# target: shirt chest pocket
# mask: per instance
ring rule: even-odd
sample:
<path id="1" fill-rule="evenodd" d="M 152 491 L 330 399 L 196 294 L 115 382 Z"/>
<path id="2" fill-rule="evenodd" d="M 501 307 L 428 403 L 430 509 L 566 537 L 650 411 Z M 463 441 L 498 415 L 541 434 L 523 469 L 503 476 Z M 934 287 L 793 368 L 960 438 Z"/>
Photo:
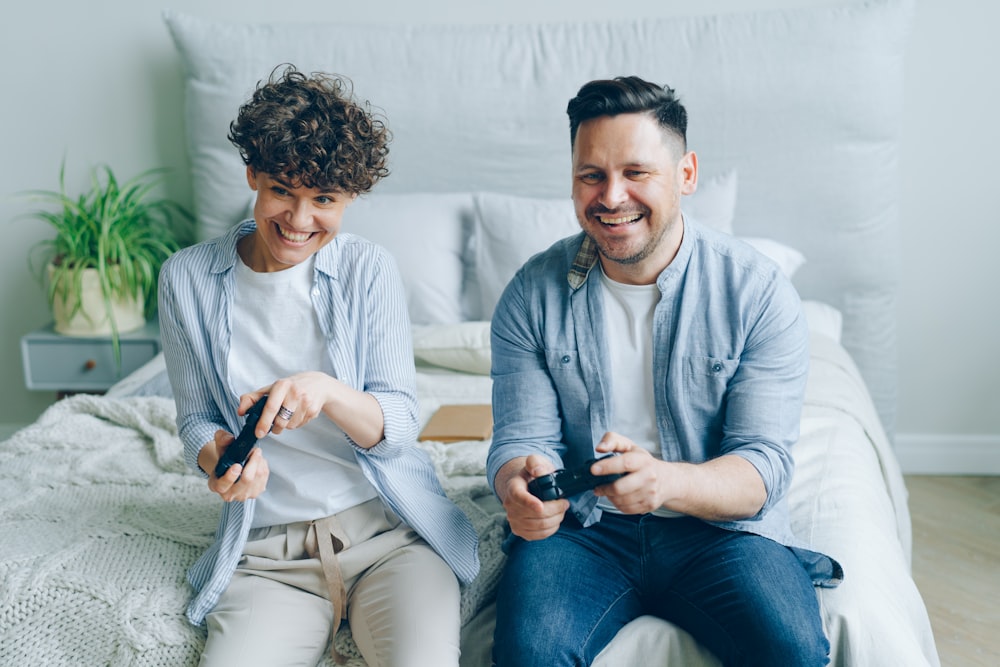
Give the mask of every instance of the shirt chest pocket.
<path id="1" fill-rule="evenodd" d="M 724 402 L 729 383 L 739 367 L 739 359 L 730 359 L 700 356 L 691 356 L 684 359 L 684 381 L 685 403 L 692 426 L 700 430 L 707 429 L 714 430 L 720 428 L 724 417 Z"/>
<path id="2" fill-rule="evenodd" d="M 713 357 L 695 356 L 685 357 L 685 376 L 693 378 L 703 378 L 709 381 L 716 381 L 727 382 L 735 373 L 739 365 L 739 359 L 726 359 Z"/>
<path id="3" fill-rule="evenodd" d="M 578 351 L 569 349 L 549 349 L 545 354 L 549 375 L 558 393 L 565 412 L 573 411 L 579 406 L 587 406 L 589 402 L 589 395 L 581 365 L 581 361 Z"/>
<path id="4" fill-rule="evenodd" d="M 551 376 L 556 377 L 568 374 L 579 377 L 581 373 L 579 354 L 576 350 L 562 349 L 550 349 L 545 352 L 546 361 L 546 365 Z"/>

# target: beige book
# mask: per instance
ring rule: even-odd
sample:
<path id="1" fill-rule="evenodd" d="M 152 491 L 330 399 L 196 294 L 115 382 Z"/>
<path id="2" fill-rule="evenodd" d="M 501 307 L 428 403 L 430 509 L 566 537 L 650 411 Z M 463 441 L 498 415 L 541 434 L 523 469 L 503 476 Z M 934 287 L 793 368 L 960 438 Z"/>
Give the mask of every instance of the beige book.
<path id="1" fill-rule="evenodd" d="M 448 443 L 469 440 L 483 440 L 491 437 L 493 424 L 491 406 L 487 404 L 472 404 L 468 405 L 448 404 L 440 407 L 432 416 L 420 434 L 419 440 L 429 440 Z"/>

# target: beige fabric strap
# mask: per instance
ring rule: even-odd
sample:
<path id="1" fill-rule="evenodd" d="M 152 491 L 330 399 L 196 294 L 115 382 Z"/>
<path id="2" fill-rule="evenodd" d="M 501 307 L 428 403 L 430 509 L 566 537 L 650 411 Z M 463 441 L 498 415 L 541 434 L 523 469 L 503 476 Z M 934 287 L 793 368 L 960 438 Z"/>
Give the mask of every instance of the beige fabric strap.
<path id="1" fill-rule="evenodd" d="M 335 646 L 335 638 L 341 622 L 346 617 L 346 589 L 336 554 L 351 546 L 336 516 L 329 516 L 312 522 L 305 541 L 305 547 L 310 558 L 319 558 L 328 589 L 330 602 L 333 606 L 333 619 L 330 643 L 331 656 L 337 664 L 345 664 L 346 658 L 338 653 Z"/>

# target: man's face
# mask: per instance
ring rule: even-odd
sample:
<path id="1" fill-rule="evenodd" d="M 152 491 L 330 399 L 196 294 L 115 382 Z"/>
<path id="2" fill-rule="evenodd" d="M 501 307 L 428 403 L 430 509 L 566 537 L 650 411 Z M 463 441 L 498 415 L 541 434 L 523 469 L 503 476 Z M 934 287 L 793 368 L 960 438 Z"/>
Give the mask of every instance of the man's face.
<path id="1" fill-rule="evenodd" d="M 339 232 L 345 207 L 356 197 L 342 193 L 295 186 L 269 174 L 254 171 L 247 167 L 247 178 L 250 186 L 257 194 L 253 212 L 258 229 L 246 247 L 249 251 L 243 260 L 254 270 L 260 272 L 278 271 L 301 263 L 332 241 Z"/>
<path id="2" fill-rule="evenodd" d="M 675 256 L 683 235 L 680 212 L 680 195 L 694 192 L 697 181 L 697 159 L 693 152 L 684 153 L 679 138 L 665 134 L 651 114 L 638 113 L 594 118 L 579 124 L 573 148 L 573 198 L 578 219 L 583 229 L 596 243 L 605 273 L 618 282 L 650 285 Z"/>

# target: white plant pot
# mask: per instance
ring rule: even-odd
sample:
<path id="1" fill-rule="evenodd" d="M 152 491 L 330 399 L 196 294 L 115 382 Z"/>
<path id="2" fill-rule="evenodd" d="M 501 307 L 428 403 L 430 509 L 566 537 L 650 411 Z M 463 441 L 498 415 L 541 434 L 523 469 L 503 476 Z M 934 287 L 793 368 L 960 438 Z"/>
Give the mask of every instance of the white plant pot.
<path id="1" fill-rule="evenodd" d="M 56 332 L 68 336 L 86 337 L 97 335 L 110 335 L 112 331 L 111 321 L 106 310 L 96 269 L 85 269 L 82 281 L 82 296 L 81 307 L 71 319 L 68 314 L 71 310 L 57 290 L 53 304 L 54 327 Z M 112 311 L 119 334 L 139 329 L 145 324 L 144 309 L 144 300 L 140 298 L 120 298 L 112 300 Z M 52 281 L 52 268 L 49 267 L 49 280 Z"/>

